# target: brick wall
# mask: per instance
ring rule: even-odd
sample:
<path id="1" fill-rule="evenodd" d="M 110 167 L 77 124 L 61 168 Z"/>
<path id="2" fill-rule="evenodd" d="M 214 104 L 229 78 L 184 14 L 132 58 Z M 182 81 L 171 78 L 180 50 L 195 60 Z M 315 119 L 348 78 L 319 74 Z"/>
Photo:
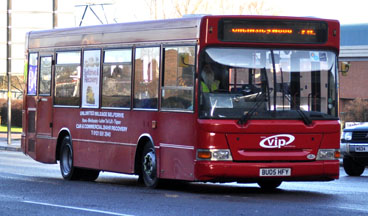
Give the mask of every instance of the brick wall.
<path id="1" fill-rule="evenodd" d="M 354 62 L 350 62 L 351 65 L 349 71 L 346 76 L 342 76 L 339 72 L 340 84 L 340 108 L 339 112 L 345 112 L 344 108 L 347 103 L 352 100 L 356 98 L 368 99 L 368 61 L 356 61 Z"/>

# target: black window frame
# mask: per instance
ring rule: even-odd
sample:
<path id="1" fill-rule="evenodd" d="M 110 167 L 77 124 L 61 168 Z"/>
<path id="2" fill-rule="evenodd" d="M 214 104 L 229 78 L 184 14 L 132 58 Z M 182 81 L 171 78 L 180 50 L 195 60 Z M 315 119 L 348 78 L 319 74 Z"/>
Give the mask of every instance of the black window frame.
<path id="1" fill-rule="evenodd" d="M 81 107 L 81 88 L 82 70 L 83 50 L 81 49 L 72 49 L 70 50 L 56 50 L 55 53 L 55 67 L 53 79 L 53 89 L 54 87 L 53 96 L 53 106 L 56 107 L 68 107 L 77 108 Z M 56 104 L 57 99 L 56 98 L 56 78 L 57 66 L 61 66 L 75 65 L 79 65 L 80 69 L 79 78 L 79 94 L 78 103 L 77 105 L 63 104 Z M 70 52 L 78 52 L 80 53 L 79 64 L 75 63 L 63 63 L 59 64 L 58 59 L 59 52 L 60 53 L 67 53 Z"/>
<path id="2" fill-rule="evenodd" d="M 51 96 L 53 87 L 53 55 L 41 55 L 39 59 L 39 67 L 38 84 L 38 95 L 41 96 Z M 50 65 L 50 77 L 49 92 L 47 93 L 41 93 L 41 73 L 42 59 L 45 58 L 51 58 Z"/>
<path id="3" fill-rule="evenodd" d="M 101 98 L 100 102 L 101 104 L 101 108 L 106 109 L 129 110 L 131 110 L 132 106 L 133 91 L 133 87 L 134 75 L 133 77 L 134 69 L 134 48 L 132 47 L 115 47 L 109 48 L 111 47 L 105 47 L 102 51 L 101 77 L 100 81 L 101 89 L 100 88 L 101 94 L 100 93 Z M 118 107 L 110 106 L 104 106 L 103 102 L 104 94 L 103 96 L 104 84 L 104 67 L 106 66 L 119 65 L 124 65 L 124 63 L 122 62 L 105 62 L 105 52 L 108 51 L 113 51 L 115 50 L 130 50 L 131 53 L 130 58 L 130 71 L 130 87 L 129 102 L 129 106 L 124 107 L 122 106 L 116 106 Z"/>
<path id="4" fill-rule="evenodd" d="M 133 110 L 155 111 L 159 111 L 160 96 L 160 79 L 162 67 L 162 45 L 158 44 L 153 44 L 155 45 L 140 46 L 134 47 L 134 59 L 133 57 L 134 63 L 134 72 L 133 70 L 134 77 L 132 78 L 133 84 L 132 98 L 133 104 L 132 103 Z M 137 66 L 136 64 L 137 56 L 136 54 L 138 49 L 145 49 L 148 48 L 154 48 L 158 49 L 158 61 L 157 59 L 158 67 L 158 72 L 157 85 L 155 89 L 156 89 L 157 93 L 156 103 L 154 108 L 148 107 L 136 107 L 136 100 L 135 95 L 137 91 L 136 90 Z"/>
<path id="5" fill-rule="evenodd" d="M 189 43 L 190 44 L 172 44 L 163 46 L 162 51 L 162 74 L 160 80 L 160 90 L 159 94 L 160 98 L 160 111 L 169 112 L 177 112 L 194 113 L 195 107 L 195 101 L 196 81 L 196 75 L 197 61 L 198 55 L 197 50 L 197 46 L 198 45 Z M 165 52 L 167 48 L 179 48 L 181 47 L 193 47 L 194 49 L 194 59 L 192 79 L 192 108 L 190 109 L 170 108 L 163 107 L 163 95 L 165 76 L 165 58 L 166 60 Z"/>
<path id="6" fill-rule="evenodd" d="M 39 76 L 38 78 L 39 70 L 39 52 L 29 52 L 28 56 L 27 73 L 27 96 L 37 96 L 38 94 L 38 82 Z M 29 91 L 29 80 L 30 71 L 29 73 L 30 65 L 30 59 L 32 54 L 36 54 L 38 56 L 36 57 L 37 67 L 35 73 L 35 80 L 36 78 L 35 87 L 35 92 L 34 94 L 30 94 Z"/>

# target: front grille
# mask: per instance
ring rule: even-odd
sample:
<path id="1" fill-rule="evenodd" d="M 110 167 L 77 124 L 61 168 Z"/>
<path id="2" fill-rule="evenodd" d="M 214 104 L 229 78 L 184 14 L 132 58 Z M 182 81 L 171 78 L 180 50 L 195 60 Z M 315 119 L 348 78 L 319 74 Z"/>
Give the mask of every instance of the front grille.
<path id="1" fill-rule="evenodd" d="M 354 131 L 352 135 L 352 140 L 355 141 L 361 141 L 365 142 L 368 141 L 368 131 Z"/>

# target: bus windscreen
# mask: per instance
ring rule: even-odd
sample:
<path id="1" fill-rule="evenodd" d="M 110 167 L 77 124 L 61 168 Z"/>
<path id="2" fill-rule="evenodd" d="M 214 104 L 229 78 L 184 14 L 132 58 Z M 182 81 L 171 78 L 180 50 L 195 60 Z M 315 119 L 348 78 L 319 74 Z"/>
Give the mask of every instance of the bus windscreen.
<path id="1" fill-rule="evenodd" d="M 218 34 L 219 40 L 226 42 L 245 42 L 268 43 L 287 43 L 304 44 L 302 43 L 311 44 L 317 44 L 326 43 L 328 36 L 328 27 L 325 22 L 309 21 L 300 21 L 278 20 L 245 20 L 227 19 L 219 20 L 219 32 Z"/>

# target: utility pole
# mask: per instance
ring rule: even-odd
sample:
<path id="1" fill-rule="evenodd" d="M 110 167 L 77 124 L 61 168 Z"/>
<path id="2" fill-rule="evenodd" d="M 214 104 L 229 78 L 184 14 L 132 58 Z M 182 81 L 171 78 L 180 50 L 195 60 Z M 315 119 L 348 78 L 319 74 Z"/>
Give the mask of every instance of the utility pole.
<path id="1" fill-rule="evenodd" d="M 52 16 L 53 22 L 53 29 L 55 29 L 58 25 L 58 13 L 57 15 L 58 7 L 58 0 L 53 0 L 53 18 Z"/>
<path id="2" fill-rule="evenodd" d="M 11 17 L 12 9 L 12 0 L 7 0 L 7 41 L 6 45 L 7 49 L 6 57 L 7 59 L 6 63 L 6 67 L 8 83 L 8 87 L 7 102 L 8 107 L 7 130 L 7 144 L 10 145 L 11 143 L 11 96 L 12 98 L 11 91 L 11 43 L 11 39 L 12 33 L 11 29 L 12 23 Z"/>

